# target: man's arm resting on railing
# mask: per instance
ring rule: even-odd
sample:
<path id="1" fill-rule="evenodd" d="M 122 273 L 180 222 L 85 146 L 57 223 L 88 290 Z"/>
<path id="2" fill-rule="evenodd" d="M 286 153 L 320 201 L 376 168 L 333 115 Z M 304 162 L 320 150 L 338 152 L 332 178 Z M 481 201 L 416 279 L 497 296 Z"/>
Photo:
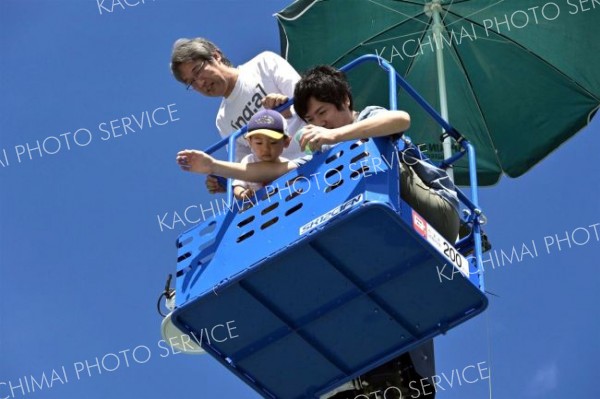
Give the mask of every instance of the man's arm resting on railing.
<path id="1" fill-rule="evenodd" d="M 373 116 L 365 119 L 336 128 L 330 129 L 313 125 L 309 125 L 303 128 L 303 134 L 299 143 L 301 148 L 305 148 L 307 146 L 313 150 L 320 150 L 323 145 L 330 145 L 350 140 L 374 137 L 386 136 L 406 131 L 410 126 L 410 118 L 409 114 L 403 111 L 385 111 L 379 112 Z"/>

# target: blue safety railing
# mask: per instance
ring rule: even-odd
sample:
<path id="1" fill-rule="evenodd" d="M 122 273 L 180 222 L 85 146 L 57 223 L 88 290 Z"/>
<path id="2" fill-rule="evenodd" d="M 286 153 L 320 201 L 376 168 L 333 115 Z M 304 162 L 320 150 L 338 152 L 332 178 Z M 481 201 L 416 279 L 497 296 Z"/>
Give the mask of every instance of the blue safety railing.
<path id="1" fill-rule="evenodd" d="M 401 86 L 445 131 L 452 138 L 461 145 L 462 150 L 440 163 L 440 167 L 448 167 L 467 154 L 468 158 L 470 182 L 470 190 L 471 198 L 467 197 L 461 190 L 457 190 L 458 197 L 461 202 L 470 212 L 465 222 L 472 226 L 471 232 L 456 243 L 455 247 L 464 252 L 473 249 L 475 256 L 475 263 L 476 273 L 480 273 L 480 289 L 485 292 L 482 260 L 483 256 L 481 226 L 483 222 L 483 212 L 479 206 L 478 195 L 478 186 L 475 149 L 466 138 L 455 129 L 397 72 L 393 66 L 384 59 L 376 55 L 362 55 L 339 69 L 346 72 L 366 62 L 376 62 L 388 75 L 389 91 L 389 109 L 397 111 L 397 85 Z M 246 125 L 233 134 L 208 147 L 205 152 L 210 154 L 227 145 L 228 149 L 228 160 L 234 163 L 236 140 L 246 132 Z M 233 196 L 232 179 L 227 179 L 226 187 L 227 201 L 229 208 L 235 200 Z M 293 105 L 293 98 L 275 109 L 279 112 Z M 226 179 L 220 179 L 222 183 Z"/>
<path id="2" fill-rule="evenodd" d="M 170 320 L 182 332 L 200 338 L 202 348 L 265 398 L 315 398 L 444 333 L 484 311 L 489 301 L 482 292 L 480 217 L 476 194 L 475 155 L 472 146 L 445 122 L 441 124 L 460 142 L 464 153 L 468 153 L 474 185 L 471 200 L 459 191 L 458 196 L 470 213 L 467 222 L 473 225 L 471 234 L 457 243 L 449 242 L 400 196 L 400 154 L 406 142 L 381 137 L 347 141 L 314 155 L 313 159 L 277 179 L 255 194 L 256 203 L 246 204 L 234 199 L 231 181 L 226 182 L 227 196 L 211 217 L 180 235 L 177 244 L 176 304 Z M 438 121 L 442 119 L 383 59 L 365 55 L 342 69 L 347 70 L 367 61 L 376 61 L 388 74 L 390 81 L 390 108 L 396 109 L 397 83 L 405 88 Z M 203 329 L 223 322 L 223 317 L 234 321 L 239 332 L 239 338 L 223 341 L 211 341 L 201 337 Z M 244 128 L 206 150 L 210 153 L 229 144 L 229 159 L 233 160 L 237 138 L 246 132 Z M 465 257 L 473 245 L 478 259 L 475 263 Z M 452 276 L 443 272 L 448 263 Z M 289 100 L 280 110 L 293 103 Z"/>

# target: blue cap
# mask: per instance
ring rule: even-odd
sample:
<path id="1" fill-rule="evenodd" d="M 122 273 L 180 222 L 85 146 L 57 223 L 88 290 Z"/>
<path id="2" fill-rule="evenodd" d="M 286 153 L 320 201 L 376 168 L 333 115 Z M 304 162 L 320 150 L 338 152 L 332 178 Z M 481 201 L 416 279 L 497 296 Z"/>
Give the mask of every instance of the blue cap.
<path id="1" fill-rule="evenodd" d="M 279 140 L 287 136 L 287 132 L 286 130 L 287 126 L 285 118 L 277 111 L 268 109 L 270 110 L 263 110 L 259 111 L 253 115 L 247 125 L 247 133 L 245 134 L 245 138 L 249 138 L 253 135 L 260 134 L 264 135 L 273 139 Z"/>

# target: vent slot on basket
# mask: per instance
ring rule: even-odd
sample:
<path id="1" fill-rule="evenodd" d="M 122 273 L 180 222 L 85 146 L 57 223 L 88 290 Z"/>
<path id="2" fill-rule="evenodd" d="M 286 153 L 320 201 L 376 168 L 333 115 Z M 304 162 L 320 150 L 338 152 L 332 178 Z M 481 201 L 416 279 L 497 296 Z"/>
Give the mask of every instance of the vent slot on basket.
<path id="1" fill-rule="evenodd" d="M 263 224 L 260 228 L 263 230 L 275 224 L 279 219 L 279 217 L 274 217 L 276 218 L 271 219 Z"/>
<path id="2" fill-rule="evenodd" d="M 352 180 L 355 180 L 358 176 L 362 174 L 364 176 L 366 172 L 367 172 L 370 170 L 369 166 L 363 165 L 360 169 L 353 171 L 350 176 Z"/>
<path id="3" fill-rule="evenodd" d="M 190 235 L 182 241 L 181 240 L 177 240 L 177 248 L 181 248 L 186 245 L 190 243 L 192 241 L 193 237 Z"/>
<path id="4" fill-rule="evenodd" d="M 299 203 L 289 209 L 285 212 L 285 216 L 288 216 L 297 211 L 301 208 L 302 208 L 303 204 L 304 203 Z"/>
<path id="5" fill-rule="evenodd" d="M 256 205 L 252 200 L 243 200 L 245 201 L 240 201 L 242 202 L 242 206 L 239 206 L 238 204 L 238 214 L 241 214 L 246 211 L 250 209 Z M 239 205 L 239 200 L 238 203 Z"/>
<path id="6" fill-rule="evenodd" d="M 252 236 L 253 234 L 254 236 L 254 230 L 251 230 L 242 235 L 237 238 L 236 242 L 239 243 Z"/>
<path id="7" fill-rule="evenodd" d="M 365 144 L 365 143 L 369 141 L 369 139 L 360 139 L 360 140 L 354 143 L 350 146 L 351 151 L 352 150 L 360 146 Z"/>
<path id="8" fill-rule="evenodd" d="M 302 194 L 304 191 L 303 189 L 299 189 L 299 190 L 293 192 L 285 198 L 285 200 L 286 202 L 291 200 Z"/>
<path id="9" fill-rule="evenodd" d="M 211 245 L 215 243 L 215 238 L 213 238 L 207 241 L 202 243 L 199 248 L 199 251 L 202 251 L 209 247 Z"/>
<path id="10" fill-rule="evenodd" d="M 330 169 L 325 173 L 324 178 L 326 179 L 336 174 L 341 176 L 341 172 L 344 166 L 343 165 L 339 165 L 338 167 L 331 169 Z"/>
<path id="11" fill-rule="evenodd" d="M 342 150 L 341 150 L 330 156 L 326 159 L 325 163 L 328 164 L 337 159 L 343 156 L 344 151 Z"/>
<path id="12" fill-rule="evenodd" d="M 278 193 L 279 189 L 280 188 L 276 187 L 268 186 L 266 190 L 265 189 L 265 193 L 263 196 L 260 200 L 263 201 L 267 199 L 271 200 L 270 199 L 274 194 Z"/>
<path id="13" fill-rule="evenodd" d="M 277 202 L 269 206 L 261 211 L 261 215 L 264 215 L 270 212 L 275 209 L 279 206 L 279 202 Z"/>
<path id="14" fill-rule="evenodd" d="M 352 158 L 350 162 L 351 164 L 356 162 L 359 160 L 369 156 L 369 154 L 367 151 L 363 151 L 363 152 L 357 155 L 353 158 Z"/>
<path id="15" fill-rule="evenodd" d="M 190 257 L 191 256 L 191 252 L 187 251 L 189 252 L 187 252 L 182 255 L 178 257 L 177 262 L 180 262 Z"/>
<path id="16" fill-rule="evenodd" d="M 285 186 L 286 187 L 293 187 L 291 188 L 295 190 L 294 185 L 297 182 L 302 180 L 303 179 L 307 181 L 310 181 L 310 179 L 302 175 L 299 175 L 295 177 L 286 181 Z"/>
<path id="17" fill-rule="evenodd" d="M 206 227 L 202 229 L 199 233 L 200 236 L 206 235 L 211 233 L 215 230 L 216 226 L 216 221 L 211 221 Z"/>
<path id="18" fill-rule="evenodd" d="M 237 224 L 238 228 L 240 228 L 252 222 L 255 218 L 255 216 L 253 215 L 241 221 Z"/>
<path id="19" fill-rule="evenodd" d="M 341 172 L 344 166 L 343 165 L 339 165 L 339 166 L 333 169 L 328 170 L 325 174 L 324 177 L 325 183 L 327 184 L 327 188 L 325 189 L 325 193 L 327 193 L 338 187 L 343 184 L 343 178 Z M 327 179 L 331 177 L 335 175 L 333 183 L 327 180 Z"/>
<path id="20" fill-rule="evenodd" d="M 325 189 L 325 193 L 332 191 L 338 187 L 340 187 L 344 182 L 344 180 L 342 179 L 337 182 L 331 185 L 327 185 L 329 186 Z"/>

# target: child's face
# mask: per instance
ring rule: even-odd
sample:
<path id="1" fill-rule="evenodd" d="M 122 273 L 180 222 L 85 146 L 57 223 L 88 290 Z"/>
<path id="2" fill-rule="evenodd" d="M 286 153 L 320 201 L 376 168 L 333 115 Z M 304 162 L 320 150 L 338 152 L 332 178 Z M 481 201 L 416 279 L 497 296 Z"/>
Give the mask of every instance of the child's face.
<path id="1" fill-rule="evenodd" d="M 257 134 L 250 137 L 248 140 L 253 153 L 262 161 L 273 161 L 277 160 L 285 148 L 289 145 L 290 139 L 288 136 L 278 140 L 273 139 L 261 134 Z"/>

